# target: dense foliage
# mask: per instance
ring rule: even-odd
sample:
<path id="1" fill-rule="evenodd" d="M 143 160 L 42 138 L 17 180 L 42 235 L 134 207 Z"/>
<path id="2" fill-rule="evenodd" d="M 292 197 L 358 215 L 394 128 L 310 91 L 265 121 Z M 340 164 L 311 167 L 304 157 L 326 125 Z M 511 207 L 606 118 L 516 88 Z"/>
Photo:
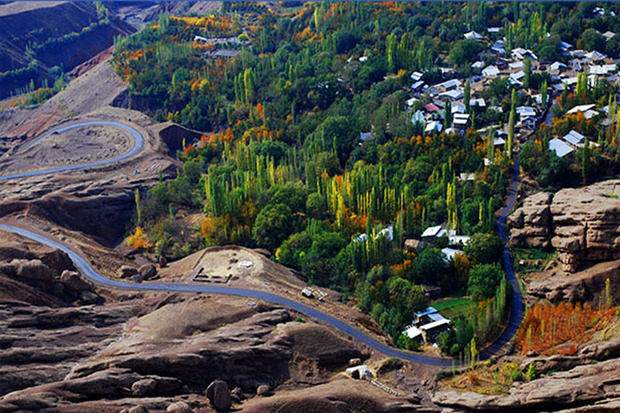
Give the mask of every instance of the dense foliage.
<path id="1" fill-rule="evenodd" d="M 178 155 L 185 167 L 176 179 L 156 185 L 142 200 L 142 225 L 158 252 L 176 259 L 203 246 L 232 243 L 271 249 L 279 262 L 298 270 L 311 282 L 357 296 L 359 307 L 370 314 L 399 344 L 410 349 L 416 346 L 400 335 L 415 313 L 429 304 L 423 286 L 440 287 L 442 294 L 470 295 L 480 303 L 471 318 L 456 318 L 454 328 L 441 336 L 441 347 L 448 354 L 457 354 L 467 347 L 471 356 L 478 344 L 490 339 L 506 314 L 507 284 L 498 264 L 504 245 L 492 232 L 511 172 L 512 133 L 505 153 L 494 149 L 491 135 L 481 136 L 475 128 L 496 123 L 514 124 L 514 106 L 532 103 L 530 95 L 516 92 L 506 79 L 494 79 L 481 94 L 495 109 L 468 107 L 475 123 L 462 134 L 444 132 L 428 137 L 405 109 L 411 71 L 422 70 L 429 85 L 447 79 L 439 67 L 451 67 L 464 77 L 472 74 L 471 63 L 480 49 L 479 43 L 461 38 L 466 29 L 485 31 L 489 24 L 505 29 L 508 47 L 530 47 L 547 59 L 559 59 L 558 42 L 570 41 L 585 49 L 599 47 L 600 39 L 584 30 L 595 24 L 579 17 L 593 8 L 583 3 L 574 7 L 560 3 L 467 3 L 455 8 L 454 3 L 337 3 L 317 2 L 277 12 L 256 3 L 227 3 L 221 15 L 198 17 L 172 17 L 165 15 L 136 35 L 116 41 L 115 61 L 118 72 L 129 82 L 132 106 L 150 113 L 158 120 L 172 120 L 206 132 L 200 141 L 186 143 Z M 470 244 L 450 261 L 439 249 L 450 243 L 444 236 L 414 250 L 403 250 L 404 239 L 419 238 L 425 227 L 440 223 L 461 234 L 472 235 Z M 569 177 L 568 168 L 534 143 L 523 149 L 524 168 L 551 185 Z M 176 215 L 178 210 L 202 211 L 201 228 L 195 228 Z M 528 73 L 527 86 L 546 94 L 547 77 Z M 605 18 L 596 20 L 597 30 L 620 30 L 618 20 Z M 427 95 L 410 107 L 413 112 L 431 100 Z M 219 49 L 236 55 L 233 59 L 216 57 Z M 474 173 L 474 181 L 457 179 L 461 173 Z"/>

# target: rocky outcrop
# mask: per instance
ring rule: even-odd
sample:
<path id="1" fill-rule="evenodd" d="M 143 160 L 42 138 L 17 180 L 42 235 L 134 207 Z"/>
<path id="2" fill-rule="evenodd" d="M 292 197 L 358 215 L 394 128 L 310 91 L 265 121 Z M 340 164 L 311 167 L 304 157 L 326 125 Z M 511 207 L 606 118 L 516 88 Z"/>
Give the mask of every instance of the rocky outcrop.
<path id="1" fill-rule="evenodd" d="M 515 382 L 507 395 L 494 396 L 468 392 L 446 391 L 437 391 L 433 397 L 433 401 L 439 405 L 475 411 L 488 411 L 492 410 L 513 411 L 549 411 L 590 405 L 607 400 L 620 397 L 620 390 L 618 376 L 620 369 L 620 359 L 614 359 L 596 364 L 582 365 L 565 372 L 555 373 L 527 383 Z"/>
<path id="2" fill-rule="evenodd" d="M 232 403 L 231 397 L 231 393 L 228 387 L 227 383 L 221 380 L 215 380 L 208 386 L 205 393 L 207 397 L 215 409 L 219 411 L 228 411 Z"/>
<path id="3" fill-rule="evenodd" d="M 530 274 L 526 281 L 526 286 L 528 294 L 534 298 L 545 299 L 555 303 L 562 301 L 596 303 L 601 294 L 606 288 L 606 280 L 610 279 L 610 291 L 613 299 L 617 299 L 620 291 L 620 259 L 615 261 L 603 262 L 594 265 L 588 268 L 569 275 L 559 274 L 548 272 Z"/>
<path id="4" fill-rule="evenodd" d="M 620 201 L 620 180 L 609 180 L 581 188 L 560 190 L 554 195 L 550 193 L 542 192 L 529 197 L 524 201 L 523 206 L 516 210 L 508 219 L 513 243 L 517 245 L 525 245 L 536 248 L 546 248 L 551 246 L 559 251 L 558 258 L 565 271 L 574 272 L 583 264 L 612 260 L 620 258 Z"/>
<path id="5" fill-rule="evenodd" d="M 511 229 L 510 235 L 513 242 L 517 244 L 526 244 L 533 248 L 547 248 L 550 244 L 550 239 L 552 232 L 552 225 L 550 209 L 550 204 L 553 198 L 552 193 L 540 192 L 525 199 L 522 207 L 516 210 L 513 214 L 509 216 L 507 222 Z"/>

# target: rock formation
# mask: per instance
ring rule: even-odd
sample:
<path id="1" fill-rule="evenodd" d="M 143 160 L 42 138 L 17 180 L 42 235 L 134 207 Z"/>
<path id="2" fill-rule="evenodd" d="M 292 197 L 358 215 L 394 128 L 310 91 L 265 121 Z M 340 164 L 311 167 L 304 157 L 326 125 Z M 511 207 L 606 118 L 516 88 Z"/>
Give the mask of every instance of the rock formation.
<path id="1" fill-rule="evenodd" d="M 582 188 L 561 190 L 554 194 L 542 192 L 529 197 L 524 201 L 523 206 L 516 210 L 507 220 L 511 230 L 511 239 L 515 245 L 524 245 L 535 248 L 546 248 L 550 246 L 558 250 L 558 258 L 566 272 L 574 272 L 583 264 L 612 260 L 620 258 L 620 185 L 620 180 L 615 179 L 598 183 Z"/>
<path id="2" fill-rule="evenodd" d="M 440 391 L 434 395 L 433 401 L 439 405 L 475 411 L 505 410 L 536 411 L 549 411 L 562 409 L 600 402 L 620 401 L 620 390 L 618 386 L 618 371 L 620 371 L 620 359 L 613 359 L 596 364 L 582 365 L 565 372 L 554 373 L 537 380 L 526 383 L 515 383 L 507 395 L 494 396 L 470 392 Z"/>

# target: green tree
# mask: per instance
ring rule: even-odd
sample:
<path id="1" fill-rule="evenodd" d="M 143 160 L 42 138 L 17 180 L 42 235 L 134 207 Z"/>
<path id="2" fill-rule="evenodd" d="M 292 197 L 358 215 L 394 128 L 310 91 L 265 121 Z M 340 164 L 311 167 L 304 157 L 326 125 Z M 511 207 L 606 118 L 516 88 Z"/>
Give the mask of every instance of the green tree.
<path id="1" fill-rule="evenodd" d="M 471 111 L 470 110 L 470 108 L 471 92 L 470 79 L 468 78 L 465 84 L 464 89 L 464 104 L 467 112 Z"/>
<path id="2" fill-rule="evenodd" d="M 304 256 L 312 245 L 312 237 L 305 231 L 293 234 L 283 242 L 276 252 L 276 259 L 282 264 L 299 270 Z"/>
<path id="3" fill-rule="evenodd" d="M 526 88 L 530 88 L 530 83 L 532 72 L 531 62 L 531 58 L 529 56 L 525 58 L 524 65 L 524 73 L 525 73 L 523 86 Z"/>
<path id="4" fill-rule="evenodd" d="M 480 264 L 496 263 L 501 258 L 504 248 L 502 240 L 494 234 L 486 233 L 477 233 L 472 236 L 464 247 L 464 251 L 469 258 L 474 260 L 475 263 Z"/>
<path id="5" fill-rule="evenodd" d="M 256 218 L 252 231 L 254 241 L 259 245 L 266 248 L 273 249 L 280 245 L 294 230 L 294 220 L 291 209 L 287 205 L 281 204 L 268 205 L 259 212 Z"/>
<path id="6" fill-rule="evenodd" d="M 439 281 L 446 267 L 446 262 L 443 254 L 439 249 L 433 248 L 425 248 L 418 257 L 415 264 L 415 269 L 416 281 L 422 283 L 430 283 L 437 284 Z"/>
<path id="7" fill-rule="evenodd" d="M 498 264 L 477 264 L 470 270 L 468 284 L 468 294 L 473 301 L 480 301 L 485 299 L 494 297 L 497 289 L 504 275 L 504 273 Z"/>

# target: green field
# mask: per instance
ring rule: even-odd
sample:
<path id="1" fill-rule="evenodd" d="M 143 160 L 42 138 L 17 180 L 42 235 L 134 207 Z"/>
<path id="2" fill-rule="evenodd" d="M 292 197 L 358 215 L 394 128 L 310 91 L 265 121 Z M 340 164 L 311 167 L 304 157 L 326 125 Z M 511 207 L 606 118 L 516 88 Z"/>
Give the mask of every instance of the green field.
<path id="1" fill-rule="evenodd" d="M 449 319 L 452 319 L 460 315 L 467 315 L 475 308 L 475 304 L 467 298 L 455 298 L 453 299 L 443 299 L 432 302 L 431 306 L 438 310 L 443 316 Z"/>

